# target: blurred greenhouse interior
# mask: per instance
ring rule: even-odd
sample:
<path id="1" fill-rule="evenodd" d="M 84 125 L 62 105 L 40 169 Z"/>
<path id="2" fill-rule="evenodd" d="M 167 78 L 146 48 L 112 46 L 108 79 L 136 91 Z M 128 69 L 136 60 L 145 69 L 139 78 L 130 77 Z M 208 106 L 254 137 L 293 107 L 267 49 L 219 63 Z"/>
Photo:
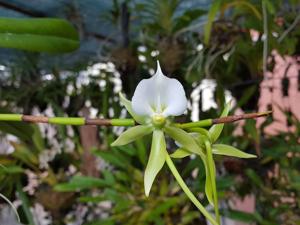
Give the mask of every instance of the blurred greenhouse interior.
<path id="1" fill-rule="evenodd" d="M 207 225 L 214 224 L 186 194 L 171 168 L 167 158 L 155 174 L 150 195 L 145 194 L 147 172 L 150 163 L 159 167 L 159 163 L 152 159 L 152 148 L 157 140 L 154 135 L 157 130 L 165 132 L 165 147 L 172 158 L 176 149 L 190 150 L 179 140 L 191 140 L 205 149 L 200 157 L 192 151 L 181 157 L 173 157 L 172 160 L 187 186 L 203 206 L 215 219 L 217 225 L 300 225 L 300 0 L 69 0 L 0 0 L 0 225 Z M 183 86 L 187 100 L 187 108 L 182 115 L 172 114 L 158 126 L 153 115 L 151 122 L 153 135 L 144 136 L 138 132 L 139 138 L 127 145 L 110 146 L 128 127 L 110 122 L 109 126 L 86 125 L 95 118 L 106 119 L 101 121 L 128 121 L 136 111 L 132 100 L 133 114 L 127 107 L 119 92 L 131 100 L 141 80 L 153 77 L 147 81 L 155 80 L 158 60 L 163 74 L 170 78 L 177 79 Z M 214 128 L 207 127 L 199 128 L 196 135 L 211 142 L 214 165 L 212 169 L 206 140 L 196 142 L 195 129 L 177 130 L 176 139 L 168 129 L 169 125 L 178 126 L 201 120 L 209 121 L 221 130 L 214 139 Z M 250 113 L 273 111 L 267 116 L 228 122 L 224 125 L 216 125 L 215 118 L 219 118 L 228 101 L 230 106 L 229 115 L 242 115 Z M 60 121 L 47 119 L 47 123 L 32 123 L 24 122 L 48 117 L 84 117 L 86 122 L 77 126 Z M 217 146 L 226 146 L 241 153 L 244 157 L 228 153 L 218 153 Z M 19 114 L 34 116 L 20 117 L 17 121 L 1 115 Z M 164 94 L 173 97 L 172 101 L 179 104 L 178 92 Z M 155 98 L 158 93 L 144 90 L 148 96 Z M 190 139 L 180 138 L 186 133 Z"/>

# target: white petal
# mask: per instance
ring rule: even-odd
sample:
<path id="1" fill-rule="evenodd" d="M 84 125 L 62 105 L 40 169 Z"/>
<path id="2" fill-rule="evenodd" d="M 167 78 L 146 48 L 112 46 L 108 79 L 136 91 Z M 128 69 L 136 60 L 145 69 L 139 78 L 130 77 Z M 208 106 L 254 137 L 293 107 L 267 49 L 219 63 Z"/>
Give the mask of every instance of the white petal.
<path id="1" fill-rule="evenodd" d="M 146 115 L 151 116 L 155 113 L 161 113 L 165 116 L 174 116 L 181 115 L 186 109 L 187 105 L 187 101 L 183 87 L 178 80 L 169 78 L 163 75 L 158 62 L 157 66 L 157 70 L 154 76 L 148 79 L 142 80 L 138 85 L 134 93 L 132 100 L 132 107 L 134 112 L 139 115 Z"/>

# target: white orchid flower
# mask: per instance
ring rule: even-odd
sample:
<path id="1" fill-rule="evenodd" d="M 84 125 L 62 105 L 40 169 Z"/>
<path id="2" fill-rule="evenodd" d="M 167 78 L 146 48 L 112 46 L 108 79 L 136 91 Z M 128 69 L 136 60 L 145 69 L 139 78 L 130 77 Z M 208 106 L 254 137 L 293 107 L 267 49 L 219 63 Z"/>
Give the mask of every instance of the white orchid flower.
<path id="1" fill-rule="evenodd" d="M 153 132 L 152 142 L 150 154 L 147 166 L 145 171 L 144 182 L 146 196 L 148 196 L 153 182 L 156 176 L 163 166 L 164 165 L 167 152 L 166 150 L 166 146 L 163 129 L 171 122 L 171 117 L 182 115 L 187 108 L 187 100 L 183 86 L 178 80 L 169 78 L 162 73 L 159 63 L 157 61 L 157 71 L 151 78 L 142 80 L 137 86 L 131 102 L 125 98 L 121 93 L 120 96 L 121 101 L 139 125 L 129 129 L 120 135 L 118 139 L 113 142 L 112 146 L 124 145 Z"/>
<path id="2" fill-rule="evenodd" d="M 161 70 L 159 62 L 157 62 L 157 70 L 155 74 L 151 78 L 142 80 L 137 86 L 132 99 L 132 108 L 134 113 L 138 115 L 143 116 L 150 118 L 155 124 L 165 120 L 168 116 L 177 116 L 183 114 L 187 107 L 187 99 L 182 84 L 178 80 L 169 78 L 164 75 Z"/>

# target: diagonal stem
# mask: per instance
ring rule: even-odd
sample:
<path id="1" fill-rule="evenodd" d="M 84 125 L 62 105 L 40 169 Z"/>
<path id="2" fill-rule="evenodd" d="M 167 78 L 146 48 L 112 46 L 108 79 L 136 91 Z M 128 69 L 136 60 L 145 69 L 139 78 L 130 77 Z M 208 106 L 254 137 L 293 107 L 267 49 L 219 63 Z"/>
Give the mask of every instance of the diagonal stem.
<path id="1" fill-rule="evenodd" d="M 16 215 L 18 221 L 20 224 L 21 221 L 17 210 L 13 204 L 7 197 L 0 193 L 0 198 L 3 198 L 11 207 L 13 211 Z"/>
<path id="2" fill-rule="evenodd" d="M 216 222 L 216 221 L 209 213 L 205 208 L 197 199 L 185 183 L 175 166 L 173 162 L 168 154 L 166 154 L 166 162 L 168 166 L 175 178 L 178 183 L 187 196 L 194 204 L 205 217 L 214 225 L 220 225 L 220 224 Z"/>

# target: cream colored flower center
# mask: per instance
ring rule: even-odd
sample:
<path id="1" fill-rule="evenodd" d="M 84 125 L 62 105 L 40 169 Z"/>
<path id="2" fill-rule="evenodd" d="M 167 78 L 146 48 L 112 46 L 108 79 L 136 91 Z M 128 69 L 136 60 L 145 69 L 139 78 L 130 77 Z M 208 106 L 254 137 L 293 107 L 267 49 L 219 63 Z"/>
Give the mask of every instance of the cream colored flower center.
<path id="1" fill-rule="evenodd" d="M 152 117 L 152 124 L 156 127 L 160 128 L 163 127 L 166 121 L 166 118 L 161 114 L 154 114 Z"/>

